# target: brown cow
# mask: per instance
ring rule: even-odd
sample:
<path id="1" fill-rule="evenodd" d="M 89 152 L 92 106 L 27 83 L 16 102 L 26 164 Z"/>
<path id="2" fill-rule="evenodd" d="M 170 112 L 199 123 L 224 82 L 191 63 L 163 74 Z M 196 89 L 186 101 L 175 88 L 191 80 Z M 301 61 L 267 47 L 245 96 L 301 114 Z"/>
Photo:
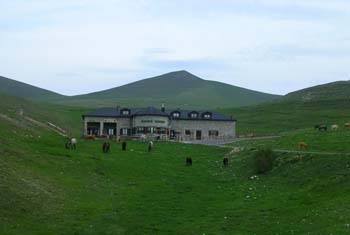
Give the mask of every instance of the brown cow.
<path id="1" fill-rule="evenodd" d="M 90 140 L 95 140 L 96 139 L 95 135 L 87 135 L 86 138 Z"/>
<path id="2" fill-rule="evenodd" d="M 106 142 L 105 142 L 102 147 L 103 153 L 105 153 L 109 152 L 110 148 L 110 143 Z"/>
<path id="3" fill-rule="evenodd" d="M 308 148 L 308 144 L 307 144 L 304 142 L 300 142 L 299 141 L 298 146 L 301 151 L 302 149 L 307 150 Z"/>

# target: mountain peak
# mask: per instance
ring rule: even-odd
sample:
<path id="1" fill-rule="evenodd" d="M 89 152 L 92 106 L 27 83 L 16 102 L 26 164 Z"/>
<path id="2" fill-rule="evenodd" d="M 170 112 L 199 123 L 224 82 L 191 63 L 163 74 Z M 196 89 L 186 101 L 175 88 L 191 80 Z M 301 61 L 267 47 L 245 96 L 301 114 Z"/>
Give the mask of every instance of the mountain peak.
<path id="1" fill-rule="evenodd" d="M 191 80 L 193 81 L 198 80 L 204 80 L 197 76 L 185 70 L 178 70 L 180 71 L 175 71 L 164 74 L 159 76 L 161 78 L 163 78 L 171 80 L 184 80 L 182 81 L 188 80 L 186 81 Z"/>

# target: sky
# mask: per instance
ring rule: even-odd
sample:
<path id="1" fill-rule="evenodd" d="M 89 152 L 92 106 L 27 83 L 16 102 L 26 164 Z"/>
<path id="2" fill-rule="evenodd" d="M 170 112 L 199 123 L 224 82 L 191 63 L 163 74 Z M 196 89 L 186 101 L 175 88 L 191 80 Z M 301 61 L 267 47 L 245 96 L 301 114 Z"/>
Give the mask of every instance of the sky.
<path id="1" fill-rule="evenodd" d="M 41 87 L 67 95 L 76 95 L 111 88 L 142 79 L 178 70 L 186 70 L 204 79 L 218 81 L 255 90 L 277 94 L 283 94 L 314 85 L 340 80 L 350 80 L 350 0 L 344 0 L 132 0 L 0 0 L 0 75 Z"/>

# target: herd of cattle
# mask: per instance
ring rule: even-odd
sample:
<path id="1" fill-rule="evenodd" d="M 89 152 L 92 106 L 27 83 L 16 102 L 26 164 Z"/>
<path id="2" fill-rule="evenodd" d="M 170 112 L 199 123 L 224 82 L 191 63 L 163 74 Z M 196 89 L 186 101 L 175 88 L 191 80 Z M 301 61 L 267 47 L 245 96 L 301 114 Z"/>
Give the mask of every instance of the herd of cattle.
<path id="1" fill-rule="evenodd" d="M 76 138 L 73 138 L 66 142 L 65 147 L 66 149 L 75 150 L 76 148 L 77 142 Z M 110 146 L 111 146 L 109 141 L 107 141 L 102 144 L 102 152 L 104 153 L 108 153 L 110 150 Z M 151 152 L 153 148 L 154 145 L 152 141 L 150 141 L 147 146 L 148 152 Z M 186 165 L 188 166 L 192 166 L 193 160 L 192 162 L 192 158 L 188 157 L 186 159 Z M 229 162 L 229 161 L 228 157 L 224 157 L 223 162 L 223 166 L 228 166 Z M 122 145 L 122 151 L 126 151 L 127 142 L 125 141 L 123 141 L 121 147 Z"/>
<path id="2" fill-rule="evenodd" d="M 324 124 L 319 124 L 314 126 L 314 129 L 321 131 L 326 131 L 328 130 L 328 126 Z M 301 150 L 307 150 L 309 146 L 308 145 L 306 142 L 299 142 L 298 144 L 298 148 Z M 339 125 L 338 124 L 334 124 L 330 126 L 330 129 L 333 131 L 337 131 L 339 129 Z M 345 129 L 350 129 L 350 123 L 345 123 L 344 126 Z"/>

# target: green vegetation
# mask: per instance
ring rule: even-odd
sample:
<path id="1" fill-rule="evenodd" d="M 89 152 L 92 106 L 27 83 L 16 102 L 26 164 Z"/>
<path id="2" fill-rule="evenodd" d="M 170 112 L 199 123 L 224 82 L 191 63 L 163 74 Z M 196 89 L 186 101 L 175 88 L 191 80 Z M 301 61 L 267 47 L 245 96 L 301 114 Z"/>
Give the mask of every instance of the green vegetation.
<path id="1" fill-rule="evenodd" d="M 329 84 L 324 84 L 308 88 L 297 91 L 287 94 L 284 98 L 286 100 L 310 101 L 315 100 L 333 100 L 346 99 L 350 99 L 350 81 L 336 81 L 338 82 L 327 83 Z"/>
<path id="2" fill-rule="evenodd" d="M 62 106 L 35 103 L 16 98 L 2 96 L 1 108 L 10 119 L 0 118 L 0 234 L 156 234 L 325 234 L 346 234 L 350 232 L 350 208 L 345 202 L 349 200 L 348 190 L 350 179 L 350 156 L 292 153 L 277 153 L 273 158 L 273 165 L 263 174 L 256 175 L 256 148 L 274 148 L 296 150 L 296 143 L 301 140 L 308 143 L 311 151 L 350 152 L 347 142 L 350 136 L 350 132 L 342 128 L 336 132 L 319 132 L 311 129 L 295 131 L 278 139 L 235 143 L 235 146 L 246 146 L 246 151 L 230 154 L 230 148 L 155 142 L 154 152 L 147 153 L 147 144 L 129 140 L 126 152 L 122 152 L 120 143 L 112 142 L 110 154 L 102 154 L 102 140 L 93 141 L 79 139 L 77 151 L 64 149 L 64 144 L 67 139 L 46 128 L 38 126 L 26 120 L 16 112 L 20 108 L 24 108 L 24 113 L 43 122 L 48 120 L 72 128 L 72 133 L 79 133 L 80 109 L 66 109 Z M 228 167 L 222 167 L 222 158 L 228 155 L 230 163 Z M 193 166 L 185 166 L 185 157 L 193 158 Z"/>
<path id="3" fill-rule="evenodd" d="M 34 100 L 43 101 L 48 101 L 65 98 L 64 97 L 64 96 L 56 93 L 27 84 L 20 82 L 4 77 L 0 76 L 0 94 L 5 94 Z"/>
<path id="4" fill-rule="evenodd" d="M 254 154 L 257 173 L 259 174 L 263 174 L 269 172 L 273 167 L 273 163 L 275 159 L 275 155 L 273 151 L 273 150 L 266 148 L 265 149 L 261 149 L 259 150 Z"/>
<path id="5" fill-rule="evenodd" d="M 4 78 L 0 80 L 0 93 L 8 94 L 38 100 L 66 105 L 93 108 L 91 107 L 109 106 L 113 107 L 118 105 L 123 106 L 139 107 L 144 106 L 155 106 L 160 107 L 162 103 L 165 103 L 167 108 L 179 108 L 214 109 L 220 107 L 236 107 L 246 105 L 255 104 L 276 99 L 280 96 L 263 93 L 250 90 L 218 82 L 204 80 L 192 74 L 185 71 L 178 71 L 151 78 L 142 80 L 122 86 L 103 91 L 82 95 L 69 97 L 60 95 L 38 88 Z"/>
<path id="6" fill-rule="evenodd" d="M 310 152 L 333 153 L 339 153 L 350 154 L 350 129 L 342 128 L 336 131 L 329 131 L 325 132 L 312 129 L 306 129 L 283 133 L 280 138 L 260 139 L 253 139 L 245 141 L 229 144 L 230 146 L 243 147 L 250 149 L 254 149 L 269 148 L 279 150 L 300 151 L 298 143 L 303 142 L 307 143 L 308 149 L 302 151 Z"/>
<path id="7" fill-rule="evenodd" d="M 234 116 L 238 120 L 237 125 L 237 131 L 239 135 L 254 132 L 265 135 L 275 135 L 284 132 L 313 127 L 318 124 L 323 123 L 328 125 L 337 124 L 341 127 L 346 123 L 350 121 L 350 100 L 340 99 L 342 100 L 318 100 L 305 102 L 297 101 L 276 101 L 254 106 L 250 106 L 239 108 L 225 109 L 220 111 Z"/>

